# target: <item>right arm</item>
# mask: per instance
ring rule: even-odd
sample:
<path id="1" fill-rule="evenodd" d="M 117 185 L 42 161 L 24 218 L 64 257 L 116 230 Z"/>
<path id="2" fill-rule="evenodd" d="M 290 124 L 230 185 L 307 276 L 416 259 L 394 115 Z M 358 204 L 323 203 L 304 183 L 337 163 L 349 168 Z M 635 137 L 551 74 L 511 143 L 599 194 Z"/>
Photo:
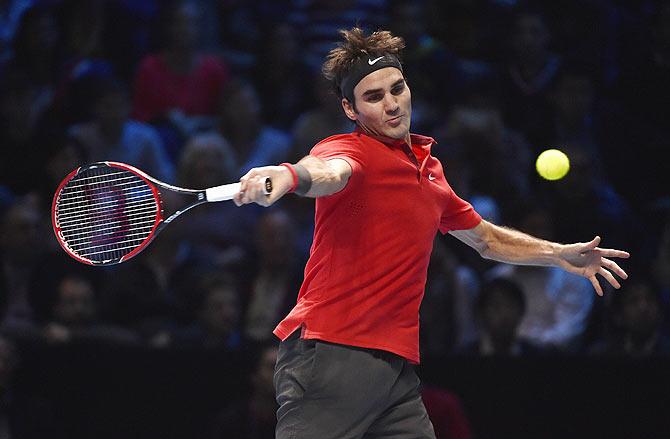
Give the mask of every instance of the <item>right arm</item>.
<path id="1" fill-rule="evenodd" d="M 266 166 L 252 169 L 240 179 L 240 190 L 234 197 L 234 202 L 239 206 L 244 204 L 255 203 L 264 206 L 270 206 L 288 192 L 293 184 L 293 175 L 286 166 Z M 351 167 L 347 161 L 342 159 L 334 159 L 324 160 L 315 156 L 307 155 L 296 164 L 303 166 L 311 178 L 311 186 L 305 196 L 313 198 L 330 195 L 338 192 L 345 187 L 352 172 Z M 272 181 L 273 189 L 271 195 L 264 195 L 263 190 L 263 179 L 268 176 Z"/>

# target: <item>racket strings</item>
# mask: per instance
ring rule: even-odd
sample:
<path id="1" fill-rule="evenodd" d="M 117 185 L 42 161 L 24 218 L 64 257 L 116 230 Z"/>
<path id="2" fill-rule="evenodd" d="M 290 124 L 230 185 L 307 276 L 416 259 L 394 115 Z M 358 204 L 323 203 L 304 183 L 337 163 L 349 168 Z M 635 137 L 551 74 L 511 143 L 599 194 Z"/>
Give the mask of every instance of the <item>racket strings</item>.
<path id="1" fill-rule="evenodd" d="M 116 185 L 112 191 L 107 191 L 91 189 L 84 189 L 86 195 L 79 195 L 61 199 L 61 201 L 71 207 L 75 207 L 81 203 L 87 203 L 91 196 L 101 197 L 101 198 L 118 193 L 120 191 L 136 194 L 137 192 L 135 188 L 147 194 L 151 194 L 151 190 L 145 185 L 138 185 L 127 187 L 122 187 L 123 183 L 119 185 Z"/>
<path id="2" fill-rule="evenodd" d="M 56 219 L 62 238 L 70 249 L 79 256 L 100 263 L 119 259 L 128 254 L 141 245 L 151 236 L 160 208 L 151 188 L 144 179 L 133 173 L 124 169 L 110 166 L 98 166 L 83 171 L 74 177 L 63 187 L 57 200 Z"/>

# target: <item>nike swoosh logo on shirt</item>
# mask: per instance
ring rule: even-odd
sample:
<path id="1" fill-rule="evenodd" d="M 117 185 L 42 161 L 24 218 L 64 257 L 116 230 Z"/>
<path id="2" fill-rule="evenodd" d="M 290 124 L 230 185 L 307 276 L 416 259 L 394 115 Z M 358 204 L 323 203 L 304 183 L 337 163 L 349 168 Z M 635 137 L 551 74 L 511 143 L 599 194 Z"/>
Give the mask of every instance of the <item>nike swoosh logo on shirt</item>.
<path id="1" fill-rule="evenodd" d="M 378 61 L 383 58 L 385 57 L 383 56 L 381 56 L 373 60 L 369 59 L 368 58 L 368 63 L 369 65 L 373 65 Z"/>
<path id="2" fill-rule="evenodd" d="M 434 177 L 432 173 L 430 174 L 429 174 L 428 178 L 431 182 L 432 181 L 436 179 L 436 177 Z"/>

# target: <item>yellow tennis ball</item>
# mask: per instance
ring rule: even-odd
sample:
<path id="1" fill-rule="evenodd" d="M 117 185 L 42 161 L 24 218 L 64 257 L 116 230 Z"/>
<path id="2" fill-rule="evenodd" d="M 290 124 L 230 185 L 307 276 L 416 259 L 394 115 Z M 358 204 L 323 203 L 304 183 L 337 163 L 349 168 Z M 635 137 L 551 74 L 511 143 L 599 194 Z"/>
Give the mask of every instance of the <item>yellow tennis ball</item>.
<path id="1" fill-rule="evenodd" d="M 570 168 L 570 163 L 566 154 L 557 149 L 549 149 L 542 152 L 538 157 L 536 161 L 536 169 L 539 175 L 545 179 L 550 180 L 558 180 L 564 177 L 568 172 Z"/>

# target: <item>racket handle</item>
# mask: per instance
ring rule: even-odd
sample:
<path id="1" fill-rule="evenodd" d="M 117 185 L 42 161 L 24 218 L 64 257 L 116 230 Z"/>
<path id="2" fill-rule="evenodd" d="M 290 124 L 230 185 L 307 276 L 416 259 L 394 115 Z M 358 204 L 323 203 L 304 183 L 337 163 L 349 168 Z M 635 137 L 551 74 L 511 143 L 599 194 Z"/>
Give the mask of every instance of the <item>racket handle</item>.
<path id="1" fill-rule="evenodd" d="M 213 202 L 229 200 L 233 198 L 235 194 L 239 192 L 240 188 L 240 183 L 231 183 L 233 184 L 228 184 L 205 189 L 206 199 L 209 202 Z M 266 176 L 264 191 L 265 195 L 269 195 L 272 190 L 272 182 L 270 178 Z"/>

